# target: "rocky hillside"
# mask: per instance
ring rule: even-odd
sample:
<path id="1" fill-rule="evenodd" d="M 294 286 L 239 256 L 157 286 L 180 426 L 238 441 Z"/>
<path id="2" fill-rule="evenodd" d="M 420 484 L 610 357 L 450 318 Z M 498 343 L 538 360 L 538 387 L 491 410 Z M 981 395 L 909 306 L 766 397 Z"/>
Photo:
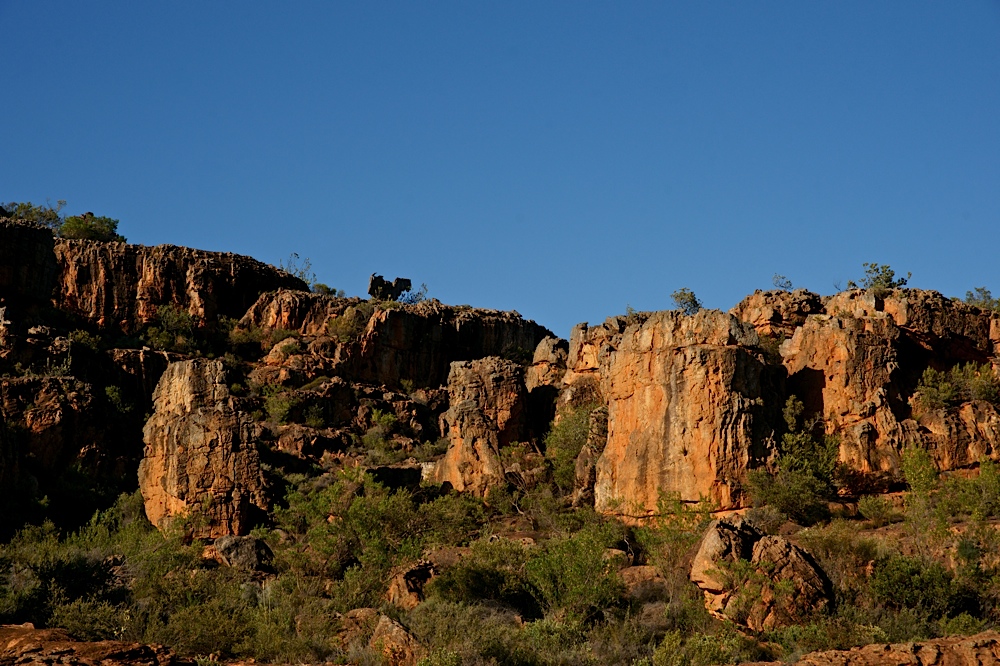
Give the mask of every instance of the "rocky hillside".
<path id="1" fill-rule="evenodd" d="M 247 257 L 182 248 L 54 238 L 50 230 L 6 219 L 0 221 L 0 526 L 0 621 L 65 629 L 59 638 L 164 643 L 181 655 L 406 663 L 595 663 L 701 664 L 798 657 L 806 651 L 980 631 L 1000 619 L 994 518 L 1000 516 L 999 315 L 927 290 L 857 289 L 825 297 L 805 291 L 754 292 L 730 311 L 632 313 L 573 329 L 568 342 L 514 312 L 316 294 L 297 278 Z M 812 655 L 806 659 L 880 662 L 868 648 L 863 656 Z M 933 592 L 903 601 L 884 590 L 917 586 Z"/>

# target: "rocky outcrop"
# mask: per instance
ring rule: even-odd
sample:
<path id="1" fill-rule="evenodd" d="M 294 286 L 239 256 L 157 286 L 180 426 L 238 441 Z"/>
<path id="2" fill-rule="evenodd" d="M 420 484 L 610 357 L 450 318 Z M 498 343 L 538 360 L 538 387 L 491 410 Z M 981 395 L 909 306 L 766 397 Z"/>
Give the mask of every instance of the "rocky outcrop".
<path id="1" fill-rule="evenodd" d="M 435 565 L 431 562 L 426 560 L 422 560 L 399 571 L 391 578 L 386 596 L 386 600 L 391 604 L 404 610 L 411 610 L 424 600 L 424 587 L 437 573 Z"/>
<path id="2" fill-rule="evenodd" d="M 272 572 L 273 553 L 268 545 L 263 540 L 247 535 L 242 536 L 226 535 L 216 539 L 212 546 L 218 561 L 226 566 L 244 571 L 259 572 Z"/>
<path id="3" fill-rule="evenodd" d="M 246 256 L 203 251 L 166 245 L 152 247 L 91 241 L 59 239 L 55 242 L 54 251 L 59 273 L 58 283 L 53 299 L 56 307 L 87 320 L 100 328 L 132 332 L 155 319 L 159 306 L 174 305 L 202 320 L 213 321 L 222 316 L 240 318 L 262 293 L 282 288 L 306 290 L 307 286 L 303 281 L 273 267 Z"/>
<path id="4" fill-rule="evenodd" d="M 380 654 L 387 666 L 415 666 L 424 655 L 426 651 L 408 631 L 400 624 L 387 616 L 381 615 L 369 643 L 370 648 Z"/>
<path id="5" fill-rule="evenodd" d="M 756 291 L 745 298 L 728 312 L 734 316 L 752 325 L 759 335 L 777 338 L 790 337 L 798 326 L 803 325 L 810 314 L 819 314 L 823 312 L 823 303 L 819 295 L 803 289 L 797 289 L 793 291 Z"/>
<path id="6" fill-rule="evenodd" d="M 753 328 L 732 316 L 716 311 L 703 311 L 690 317 L 677 312 L 658 312 L 628 327 L 599 354 L 600 387 L 608 406 L 608 441 L 596 465 L 595 506 L 600 511 L 640 515 L 656 509 L 661 493 L 676 493 L 682 500 L 695 501 L 708 497 L 719 508 L 739 506 L 745 471 L 756 466 L 770 454 L 764 439 L 764 424 L 759 416 L 763 399 L 764 360 L 750 348 L 759 341 Z"/>
<path id="7" fill-rule="evenodd" d="M 87 642 L 74 640 L 68 633 L 60 629 L 36 629 L 30 622 L 20 625 L 0 625 L 0 664 L 44 665 L 61 664 L 67 666 L 193 666 L 195 662 L 180 659 L 171 651 L 163 646 L 115 641 L 105 641 Z"/>
<path id="8" fill-rule="evenodd" d="M 526 370 L 526 388 L 530 392 L 543 387 L 560 387 L 567 369 L 568 345 L 566 341 L 552 336 L 546 336 L 535 348 L 531 364 Z"/>
<path id="9" fill-rule="evenodd" d="M 364 301 L 357 298 L 343 298 L 304 291 L 283 289 L 263 294 L 249 307 L 241 321 L 242 326 L 254 326 L 271 330 L 279 329 L 296 331 L 304 335 L 312 336 L 325 335 L 329 321 L 342 315 L 348 307 L 356 306 Z"/>
<path id="10" fill-rule="evenodd" d="M 513 312 L 446 306 L 433 299 L 416 304 L 377 305 L 350 299 L 279 292 L 262 296 L 250 309 L 240 323 L 245 327 L 284 328 L 299 331 L 306 335 L 320 334 L 329 327 L 347 329 L 351 334 L 325 339 L 325 347 L 313 346 L 309 349 L 329 360 L 328 371 L 353 381 L 398 386 L 404 381 L 418 387 L 437 387 L 446 384 L 451 363 L 493 356 L 531 358 L 539 343 L 552 334 L 547 329 Z M 350 326 L 340 327 L 334 324 L 341 317 L 351 318 Z"/>
<path id="11" fill-rule="evenodd" d="M 893 385 L 893 374 L 899 366 L 897 347 L 899 330 L 889 317 L 881 315 L 863 318 L 814 315 L 779 348 L 788 374 L 788 392 L 803 401 L 807 414 L 820 416 L 825 420 L 827 432 L 841 437 L 841 460 L 856 470 L 865 472 L 897 469 L 900 432 L 892 401 L 900 401 Z"/>
<path id="12" fill-rule="evenodd" d="M 229 534 L 244 535 L 253 527 L 260 511 L 268 509 L 256 445 L 260 427 L 248 415 L 237 410 L 227 387 L 226 374 L 221 361 L 194 359 L 171 364 L 163 375 L 154 393 L 154 412 L 144 428 L 145 452 L 139 467 L 139 482 L 149 520 L 161 530 L 167 530 L 173 520 L 197 514 L 198 519 L 192 522 L 193 536 L 214 538 Z"/>
<path id="13" fill-rule="evenodd" d="M 706 606 L 711 612 L 742 624 L 754 631 L 766 631 L 802 621 L 828 608 L 833 601 L 831 585 L 825 574 L 806 551 L 778 536 L 765 536 L 754 526 L 738 517 L 712 522 L 702 540 L 692 563 L 690 578 L 705 594 Z M 740 561 L 748 561 L 752 572 L 748 575 L 740 569 L 731 567 Z"/>
<path id="14" fill-rule="evenodd" d="M 1000 664 L 1000 633 L 989 631 L 971 636 L 953 636 L 925 641 L 895 644 L 873 644 L 846 650 L 832 650 L 807 654 L 795 663 L 805 666 L 989 666 Z"/>
<path id="15" fill-rule="evenodd" d="M 513 362 L 495 357 L 489 357 L 473 361 L 452 363 L 448 383 L 450 406 L 444 417 L 449 444 L 446 454 L 437 464 L 434 477 L 438 483 L 450 483 L 456 490 L 471 492 L 482 497 L 489 488 L 502 482 L 504 478 L 504 470 L 500 455 L 501 448 L 521 439 L 525 431 L 527 400 L 522 368 Z"/>

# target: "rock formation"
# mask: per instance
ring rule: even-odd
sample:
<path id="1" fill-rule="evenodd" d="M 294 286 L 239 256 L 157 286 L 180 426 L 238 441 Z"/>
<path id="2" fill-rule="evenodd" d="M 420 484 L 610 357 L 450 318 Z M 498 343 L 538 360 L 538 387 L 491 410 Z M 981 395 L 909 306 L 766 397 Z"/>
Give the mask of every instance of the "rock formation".
<path id="1" fill-rule="evenodd" d="M 401 297 L 403 293 L 409 291 L 413 287 L 410 279 L 397 277 L 390 283 L 381 276 L 373 273 L 370 277 L 368 289 L 368 293 L 375 301 L 397 301 Z"/>
<path id="2" fill-rule="evenodd" d="M 803 289 L 798 289 L 790 292 L 778 290 L 774 291 L 756 291 L 744 299 L 729 311 L 735 317 L 752 325 L 761 336 L 768 336 L 776 338 L 790 337 L 798 326 L 803 325 L 810 314 L 819 314 L 823 312 L 823 303 L 819 295 Z"/>
<path id="3" fill-rule="evenodd" d="M 598 355 L 601 390 L 608 404 L 608 442 L 596 464 L 595 505 L 599 511 L 642 514 L 654 510 L 662 493 L 675 493 L 683 500 L 711 499 L 720 508 L 739 506 L 745 470 L 755 467 L 769 454 L 759 413 L 764 398 L 761 381 L 765 361 L 749 347 L 757 344 L 757 333 L 733 316 L 716 311 L 703 311 L 691 317 L 675 312 L 653 313 L 641 323 L 630 324 L 612 343 L 600 330 L 603 349 Z M 577 349 L 595 346 L 578 343 Z"/>
<path id="4" fill-rule="evenodd" d="M 753 631 L 766 631 L 805 620 L 811 615 L 827 609 L 833 601 L 831 584 L 824 573 L 806 551 L 778 536 L 765 536 L 754 526 L 738 517 L 714 521 L 703 537 L 691 566 L 690 579 L 704 592 L 708 611 L 745 625 Z M 752 572 L 744 581 L 738 569 L 726 570 L 741 561 L 748 562 Z"/>
<path id="5" fill-rule="evenodd" d="M 990 666 L 1000 663 L 1000 633 L 989 631 L 971 636 L 953 636 L 924 641 L 895 644 L 873 644 L 846 650 L 834 650 L 809 653 L 795 663 L 804 666 Z"/>
<path id="6" fill-rule="evenodd" d="M 489 488 L 502 482 L 504 478 L 504 469 L 500 454 L 502 448 L 521 439 L 525 431 L 527 413 L 527 400 L 522 367 L 495 356 L 468 362 L 456 362 L 452 364 L 448 382 L 450 408 L 444 416 L 449 444 L 446 455 L 438 462 L 435 472 L 435 481 L 450 483 L 456 490 L 471 492 L 482 497 Z"/>
<path id="7" fill-rule="evenodd" d="M 57 239 L 54 248 L 59 277 L 53 301 L 56 307 L 86 320 L 101 328 L 133 332 L 155 319 L 159 306 L 174 305 L 202 320 L 213 321 L 220 316 L 240 318 L 262 293 L 282 288 L 306 290 L 307 286 L 303 281 L 273 267 L 248 257 L 227 253 L 208 252 L 167 245 L 151 247 L 92 241 Z"/>
<path id="8" fill-rule="evenodd" d="M 213 538 L 229 534 L 244 535 L 253 527 L 258 512 L 268 509 L 256 445 L 260 427 L 248 415 L 237 410 L 227 388 L 226 375 L 222 362 L 195 359 L 170 364 L 154 392 L 154 412 L 144 428 L 145 453 L 139 468 L 139 482 L 149 520 L 161 530 L 168 529 L 173 519 L 196 517 L 192 524 L 192 535 Z"/>

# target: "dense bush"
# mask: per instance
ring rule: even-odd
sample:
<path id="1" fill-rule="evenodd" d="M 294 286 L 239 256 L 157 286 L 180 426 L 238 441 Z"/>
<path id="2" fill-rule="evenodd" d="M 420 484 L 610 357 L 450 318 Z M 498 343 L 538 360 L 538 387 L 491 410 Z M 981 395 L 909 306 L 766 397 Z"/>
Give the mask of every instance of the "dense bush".
<path id="1" fill-rule="evenodd" d="M 873 263 L 862 263 L 866 273 L 859 283 L 848 281 L 848 288 L 853 289 L 859 288 L 871 291 L 877 295 L 882 295 L 891 290 L 903 287 L 907 284 L 912 274 L 907 272 L 906 277 L 897 278 L 895 272 L 889 265 Z"/>
<path id="2" fill-rule="evenodd" d="M 116 232 L 120 221 L 104 216 L 96 216 L 92 213 L 88 212 L 78 216 L 68 216 L 59 228 L 59 235 L 64 238 L 90 240 L 109 242 L 125 242 L 125 238 Z"/>
<path id="3" fill-rule="evenodd" d="M 945 372 L 929 368 L 925 369 L 917 388 L 917 399 L 920 406 L 927 409 L 937 409 L 950 407 L 972 400 L 983 400 L 1000 406 L 1000 380 L 990 364 L 980 365 L 973 363 L 955 366 Z"/>
<path id="4" fill-rule="evenodd" d="M 587 441 L 590 424 L 590 416 L 596 404 L 590 403 L 565 410 L 551 427 L 545 438 L 545 456 L 551 462 L 553 479 L 562 494 L 567 494 L 573 491 L 575 480 L 575 461 Z"/>
<path id="5" fill-rule="evenodd" d="M 703 307 L 702 303 L 690 289 L 685 287 L 671 292 L 671 299 L 675 305 L 675 309 L 679 310 L 686 315 L 692 315 L 700 311 Z"/>

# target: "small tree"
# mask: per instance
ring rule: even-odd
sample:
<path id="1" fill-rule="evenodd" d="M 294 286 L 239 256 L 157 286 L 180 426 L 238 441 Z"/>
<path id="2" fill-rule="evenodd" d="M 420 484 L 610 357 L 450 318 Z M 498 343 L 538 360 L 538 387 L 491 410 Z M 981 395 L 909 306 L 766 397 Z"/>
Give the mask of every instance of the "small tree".
<path id="1" fill-rule="evenodd" d="M 985 287 L 977 287 L 972 291 L 967 291 L 965 299 L 966 303 L 984 310 L 1000 310 L 1000 298 L 993 298 L 990 290 Z"/>
<path id="2" fill-rule="evenodd" d="M 785 276 L 777 273 L 775 273 L 772 278 L 772 283 L 775 288 L 784 291 L 791 291 L 793 286 L 792 281 Z"/>
<path id="3" fill-rule="evenodd" d="M 903 287 L 907 284 L 912 274 L 908 272 L 905 278 L 896 278 L 894 270 L 889 265 L 873 263 L 863 263 L 865 274 L 860 283 L 848 281 L 848 289 L 856 289 L 860 288 L 878 293 L 883 293 L 890 290 Z"/>
<path id="4" fill-rule="evenodd" d="M 59 228 L 58 232 L 61 237 L 71 239 L 81 239 L 85 240 L 125 242 L 125 238 L 117 233 L 118 220 L 103 216 L 95 216 L 91 211 L 79 216 L 68 216 Z"/>
<path id="5" fill-rule="evenodd" d="M 30 202 L 11 202 L 0 204 L 0 206 L 9 217 L 39 224 L 57 232 L 63 224 L 64 216 L 60 213 L 66 204 L 66 200 L 59 200 L 54 208 L 47 200 L 46 205 L 35 205 Z"/>
<path id="6" fill-rule="evenodd" d="M 702 309 L 703 305 L 693 292 L 685 287 L 675 291 L 670 295 L 675 305 L 675 309 L 682 311 L 686 315 L 693 315 Z"/>

